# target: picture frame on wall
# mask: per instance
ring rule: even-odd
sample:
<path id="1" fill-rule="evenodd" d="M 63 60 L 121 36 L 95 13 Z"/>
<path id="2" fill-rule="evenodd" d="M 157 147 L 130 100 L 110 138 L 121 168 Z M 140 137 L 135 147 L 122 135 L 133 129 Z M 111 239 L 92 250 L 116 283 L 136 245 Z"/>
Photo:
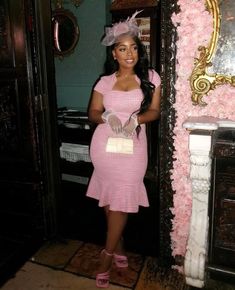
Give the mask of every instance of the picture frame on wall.
<path id="1" fill-rule="evenodd" d="M 158 5 L 159 0 L 124 0 L 112 0 L 112 9 L 118 9 L 116 10 L 123 9 L 130 9 L 142 7 L 154 7 Z"/>
<path id="2" fill-rule="evenodd" d="M 150 32 L 150 17 L 143 17 L 139 18 L 136 18 L 137 24 L 140 29 L 140 35 L 139 37 L 143 44 L 145 46 L 149 61 L 150 61 L 150 41 L 151 37 Z"/>

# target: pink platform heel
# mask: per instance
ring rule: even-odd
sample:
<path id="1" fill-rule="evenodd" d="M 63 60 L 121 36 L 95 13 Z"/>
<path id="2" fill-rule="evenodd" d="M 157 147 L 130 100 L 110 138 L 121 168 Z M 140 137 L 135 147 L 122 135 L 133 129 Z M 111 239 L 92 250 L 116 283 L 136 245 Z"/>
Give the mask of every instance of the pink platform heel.
<path id="1" fill-rule="evenodd" d="M 109 286 L 109 271 L 106 272 L 97 274 L 96 277 L 96 287 L 101 288 L 108 288 Z"/>
<path id="2" fill-rule="evenodd" d="M 102 273 L 98 273 L 96 276 L 96 287 L 99 288 L 108 288 L 109 286 L 109 280 L 110 276 L 109 274 L 109 270 L 107 271 Z M 104 248 L 101 252 L 101 255 L 104 254 L 108 256 L 113 257 L 113 254 L 108 253 Z"/>
<path id="3" fill-rule="evenodd" d="M 113 254 L 114 258 L 114 262 L 117 267 L 120 268 L 127 268 L 128 266 L 128 260 L 127 256 L 123 255 Z"/>

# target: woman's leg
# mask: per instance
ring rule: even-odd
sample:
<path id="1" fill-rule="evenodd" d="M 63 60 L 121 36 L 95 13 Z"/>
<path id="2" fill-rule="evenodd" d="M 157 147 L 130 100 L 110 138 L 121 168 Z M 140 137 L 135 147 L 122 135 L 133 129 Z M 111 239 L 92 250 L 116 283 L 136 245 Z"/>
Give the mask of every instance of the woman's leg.
<path id="1" fill-rule="evenodd" d="M 121 236 L 120 240 L 119 240 L 117 245 L 114 251 L 115 254 L 118 254 L 123 255 L 125 251 L 124 252 L 123 243 L 123 237 Z M 109 212 L 109 207 L 107 206 L 103 209 L 105 209 L 105 212 L 107 224 L 108 225 L 109 214 L 110 210 Z"/>
<path id="2" fill-rule="evenodd" d="M 106 215 L 107 219 L 107 233 L 105 249 L 107 253 L 102 252 L 101 260 L 101 264 L 98 272 L 101 273 L 106 271 L 110 268 L 112 261 L 112 257 L 106 254 L 108 253 L 113 254 L 117 248 L 120 241 L 122 237 L 123 231 L 125 227 L 127 220 L 128 214 L 123 212 L 114 211 L 110 211 L 109 208 L 105 208 Z"/>
<path id="3" fill-rule="evenodd" d="M 109 211 L 108 220 L 108 228 L 106 242 L 106 250 L 109 252 L 115 252 L 116 249 L 119 244 L 119 243 L 122 238 L 123 232 L 126 225 L 128 214 L 123 212 Z"/>

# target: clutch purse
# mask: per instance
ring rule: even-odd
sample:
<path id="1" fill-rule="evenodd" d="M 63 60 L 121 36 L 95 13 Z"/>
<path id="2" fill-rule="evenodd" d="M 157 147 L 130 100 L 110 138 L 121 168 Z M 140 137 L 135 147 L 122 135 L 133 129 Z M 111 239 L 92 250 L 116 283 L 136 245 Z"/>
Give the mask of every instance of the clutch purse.
<path id="1" fill-rule="evenodd" d="M 107 141 L 106 148 L 106 152 L 115 153 L 132 154 L 133 154 L 133 139 L 120 137 L 109 137 Z"/>

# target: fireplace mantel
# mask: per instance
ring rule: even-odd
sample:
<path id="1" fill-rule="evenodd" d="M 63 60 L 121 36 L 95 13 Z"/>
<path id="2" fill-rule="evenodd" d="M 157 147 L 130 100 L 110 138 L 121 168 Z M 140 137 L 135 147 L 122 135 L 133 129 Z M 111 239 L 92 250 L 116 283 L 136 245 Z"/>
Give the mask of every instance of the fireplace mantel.
<path id="1" fill-rule="evenodd" d="M 190 222 L 189 235 L 187 243 L 184 265 L 184 271 L 186 279 L 186 283 L 198 288 L 202 288 L 205 283 L 205 266 L 208 254 L 208 239 L 209 219 L 208 210 L 209 194 L 211 186 L 211 179 L 213 140 L 213 134 L 217 129 L 222 127 L 231 128 L 235 128 L 235 122 L 230 120 L 223 120 L 208 116 L 201 116 L 197 117 L 189 117 L 183 124 L 184 128 L 190 131 L 189 138 L 190 164 L 190 177 L 192 185 L 192 212 Z"/>

